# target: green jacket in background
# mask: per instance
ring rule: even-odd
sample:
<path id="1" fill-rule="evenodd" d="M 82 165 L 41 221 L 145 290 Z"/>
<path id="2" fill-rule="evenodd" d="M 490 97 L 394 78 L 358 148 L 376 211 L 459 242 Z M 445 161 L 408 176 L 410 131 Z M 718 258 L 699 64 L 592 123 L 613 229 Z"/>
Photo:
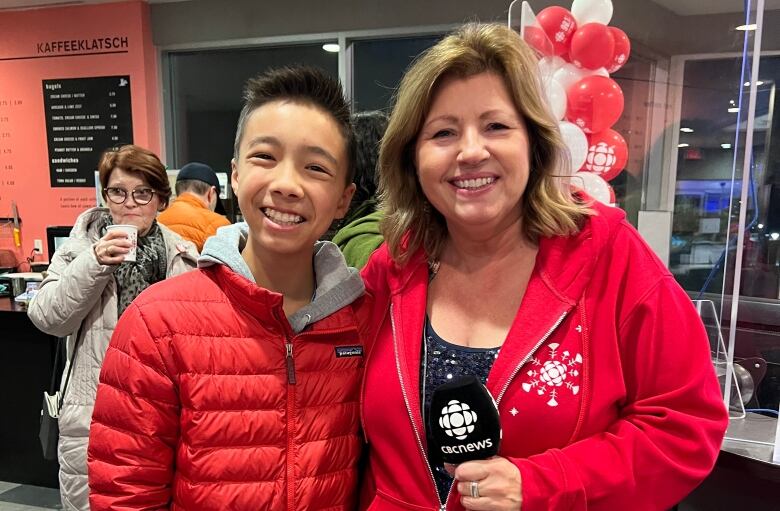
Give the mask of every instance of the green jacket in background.
<path id="1" fill-rule="evenodd" d="M 346 225 L 337 232 L 332 240 L 341 250 L 348 265 L 359 269 L 363 267 L 372 253 L 384 242 L 379 229 L 379 224 L 384 214 L 380 211 L 376 211 L 365 216 L 356 219 Z"/>

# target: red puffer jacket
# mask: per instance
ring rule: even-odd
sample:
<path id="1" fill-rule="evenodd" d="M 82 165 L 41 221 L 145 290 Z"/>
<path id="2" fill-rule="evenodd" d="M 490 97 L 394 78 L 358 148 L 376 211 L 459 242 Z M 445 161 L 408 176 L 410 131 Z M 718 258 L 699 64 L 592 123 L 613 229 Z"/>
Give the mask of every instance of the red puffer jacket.
<path id="1" fill-rule="evenodd" d="M 141 294 L 123 314 L 105 358 L 91 430 L 89 452 L 90 502 L 93 510 L 106 509 L 242 510 L 351 509 L 356 506 L 357 462 L 362 451 L 359 427 L 359 387 L 363 369 L 361 297 L 295 335 L 284 315 L 281 296 L 260 287 L 220 264 L 163 282 Z"/>

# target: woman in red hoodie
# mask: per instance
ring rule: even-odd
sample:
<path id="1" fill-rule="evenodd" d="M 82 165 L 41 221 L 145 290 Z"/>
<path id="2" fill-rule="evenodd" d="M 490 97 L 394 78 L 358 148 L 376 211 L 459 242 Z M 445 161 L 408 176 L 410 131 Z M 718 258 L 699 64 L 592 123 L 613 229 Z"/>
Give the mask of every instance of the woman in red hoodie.
<path id="1" fill-rule="evenodd" d="M 404 77 L 381 149 L 380 171 L 386 217 L 382 228 L 387 243 L 375 253 L 362 273 L 368 290 L 385 310 L 377 340 L 369 359 L 363 397 L 364 428 L 371 450 L 364 500 L 372 510 L 488 510 L 664 510 L 678 502 L 706 476 L 714 464 L 728 419 L 710 359 L 707 336 L 690 300 L 619 210 L 602 206 L 560 184 L 557 176 L 568 175 L 560 133 L 542 98 L 535 57 L 514 31 L 499 25 L 468 25 L 441 41 L 418 60 Z M 469 373 L 483 380 L 497 403 L 504 435 L 498 456 L 445 468 L 430 452 L 425 421 L 432 391 L 438 385 Z"/>

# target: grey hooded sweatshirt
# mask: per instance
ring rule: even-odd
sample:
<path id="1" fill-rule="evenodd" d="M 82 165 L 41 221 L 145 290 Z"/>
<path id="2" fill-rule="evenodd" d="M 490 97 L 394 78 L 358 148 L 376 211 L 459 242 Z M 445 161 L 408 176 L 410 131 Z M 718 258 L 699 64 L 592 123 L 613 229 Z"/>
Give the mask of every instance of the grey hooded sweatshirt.
<path id="1" fill-rule="evenodd" d="M 335 244 L 326 241 L 316 243 L 314 253 L 314 270 L 316 281 L 316 288 L 313 301 L 287 318 L 294 332 L 299 333 L 308 325 L 326 317 L 360 297 L 365 292 L 364 284 L 357 270 L 347 266 L 344 257 Z M 216 235 L 207 240 L 198 262 L 198 267 L 203 268 L 216 264 L 222 264 L 251 281 L 256 282 L 241 254 L 248 240 L 248 225 L 243 222 L 219 228 Z"/>

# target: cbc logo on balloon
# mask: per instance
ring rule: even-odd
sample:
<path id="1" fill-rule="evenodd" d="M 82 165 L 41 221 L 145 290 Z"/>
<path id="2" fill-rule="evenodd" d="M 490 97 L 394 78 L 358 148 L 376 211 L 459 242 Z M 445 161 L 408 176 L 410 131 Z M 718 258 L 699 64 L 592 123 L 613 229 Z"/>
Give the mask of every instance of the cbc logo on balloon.
<path id="1" fill-rule="evenodd" d="M 608 146 L 605 142 L 600 142 L 590 147 L 586 159 L 585 168 L 589 171 L 599 174 L 609 173 L 616 162 L 616 158 L 613 146 Z"/>
<path id="2" fill-rule="evenodd" d="M 446 406 L 442 408 L 441 416 L 439 418 L 439 424 L 448 436 L 461 440 L 465 439 L 468 435 L 474 431 L 477 419 L 477 415 L 466 403 L 462 403 L 457 400 L 450 400 Z"/>
<path id="3" fill-rule="evenodd" d="M 614 130 L 609 129 L 602 132 L 588 135 L 588 153 L 583 164 L 582 169 L 598 175 L 605 180 L 609 181 L 616 177 L 625 167 L 628 159 L 628 149 L 624 138 Z"/>

